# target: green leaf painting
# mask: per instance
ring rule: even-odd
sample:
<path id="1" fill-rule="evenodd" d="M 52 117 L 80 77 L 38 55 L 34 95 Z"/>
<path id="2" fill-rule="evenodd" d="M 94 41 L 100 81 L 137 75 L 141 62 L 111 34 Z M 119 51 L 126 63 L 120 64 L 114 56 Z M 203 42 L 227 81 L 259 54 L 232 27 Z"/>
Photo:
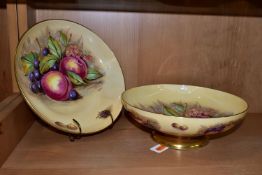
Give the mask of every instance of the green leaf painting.
<path id="1" fill-rule="evenodd" d="M 86 77 L 87 80 L 95 80 L 103 76 L 99 71 L 93 68 L 89 68 L 88 73 Z"/>
<path id="2" fill-rule="evenodd" d="M 79 75 L 75 74 L 74 72 L 68 71 L 67 72 L 68 78 L 69 78 L 71 82 L 75 85 L 79 85 L 77 86 L 81 85 L 86 84 Z"/>
<path id="3" fill-rule="evenodd" d="M 175 110 L 168 106 L 164 105 L 163 107 L 163 111 L 164 115 L 175 116 L 179 116 L 179 115 Z"/>
<path id="4" fill-rule="evenodd" d="M 66 34 L 61 31 L 60 32 L 60 42 L 65 48 L 68 44 L 68 39 L 66 35 Z"/>
<path id="5" fill-rule="evenodd" d="M 22 67 L 23 67 L 23 71 L 25 74 L 26 75 L 27 75 L 34 70 L 34 60 L 37 59 L 38 59 L 38 57 L 36 53 L 33 52 L 29 52 L 31 53 L 25 55 L 21 57 Z"/>
<path id="6" fill-rule="evenodd" d="M 53 55 L 48 55 L 44 57 L 41 61 L 39 65 L 39 69 L 41 74 L 42 74 L 50 69 L 57 61 L 57 57 Z"/>
<path id="7" fill-rule="evenodd" d="M 62 54 L 62 50 L 60 45 L 58 41 L 53 38 L 54 37 L 49 36 L 48 39 L 48 46 L 50 53 L 59 59 L 61 58 Z"/>

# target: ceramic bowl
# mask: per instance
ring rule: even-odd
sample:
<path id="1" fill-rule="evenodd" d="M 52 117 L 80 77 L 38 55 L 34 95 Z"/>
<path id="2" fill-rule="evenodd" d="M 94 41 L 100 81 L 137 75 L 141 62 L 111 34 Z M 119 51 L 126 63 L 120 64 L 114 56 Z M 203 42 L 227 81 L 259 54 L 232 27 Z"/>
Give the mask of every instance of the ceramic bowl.
<path id="1" fill-rule="evenodd" d="M 247 103 L 241 98 L 231 94 L 217 90 L 202 87 L 183 85 L 150 85 L 133 88 L 126 91 L 122 94 L 122 102 L 126 110 L 130 112 L 134 120 L 143 125 L 152 129 L 153 129 L 153 138 L 157 141 L 161 143 L 177 149 L 183 149 L 202 146 L 206 144 L 208 139 L 208 136 L 225 132 L 239 125 L 244 118 L 248 107 Z"/>

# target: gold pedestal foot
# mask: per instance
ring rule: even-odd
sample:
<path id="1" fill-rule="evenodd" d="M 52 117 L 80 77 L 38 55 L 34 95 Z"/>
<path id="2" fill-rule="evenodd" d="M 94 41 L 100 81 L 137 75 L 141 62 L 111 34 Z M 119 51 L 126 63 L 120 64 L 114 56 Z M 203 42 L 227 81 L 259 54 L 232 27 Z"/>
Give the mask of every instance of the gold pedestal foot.
<path id="1" fill-rule="evenodd" d="M 153 131 L 155 132 L 152 132 L 152 138 L 157 142 L 170 148 L 180 150 L 185 150 L 194 148 L 198 148 L 206 145 L 207 143 L 208 145 L 208 140 L 205 136 L 195 137 L 176 137 L 164 134 L 157 132 Z"/>

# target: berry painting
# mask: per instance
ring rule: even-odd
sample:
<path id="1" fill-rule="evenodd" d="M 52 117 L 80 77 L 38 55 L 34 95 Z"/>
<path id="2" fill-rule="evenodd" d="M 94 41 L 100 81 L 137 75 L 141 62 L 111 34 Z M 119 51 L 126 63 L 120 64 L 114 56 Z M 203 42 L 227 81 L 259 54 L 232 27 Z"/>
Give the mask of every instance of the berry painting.
<path id="1" fill-rule="evenodd" d="M 72 41 L 72 33 L 67 33 L 62 30 L 52 33 L 54 34 L 49 33 L 47 37 L 40 40 L 46 42 L 39 42 L 40 38 L 35 38 L 35 42 L 38 47 L 39 52 L 33 51 L 33 50 L 26 53 L 21 56 L 21 62 L 24 75 L 28 77 L 28 87 L 33 93 L 38 94 L 42 94 L 48 96 L 51 100 L 62 101 L 77 100 L 81 98 L 78 92 L 78 88 L 88 86 L 91 82 L 103 77 L 103 73 L 101 71 L 94 63 L 95 58 L 92 55 L 87 49 L 83 48 L 83 44 L 81 44 L 81 41 Z"/>

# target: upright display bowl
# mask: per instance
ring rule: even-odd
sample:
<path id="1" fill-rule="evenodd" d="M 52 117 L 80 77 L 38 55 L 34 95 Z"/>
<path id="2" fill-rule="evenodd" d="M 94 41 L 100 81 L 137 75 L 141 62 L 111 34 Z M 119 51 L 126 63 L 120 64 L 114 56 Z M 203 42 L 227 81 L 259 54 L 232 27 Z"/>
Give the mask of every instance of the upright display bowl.
<path id="1" fill-rule="evenodd" d="M 28 104 L 36 114 L 46 122 L 54 127 L 67 133 L 80 134 L 86 134 L 95 133 L 104 129 L 111 125 L 117 118 L 122 108 L 121 95 L 125 88 L 123 76 L 120 66 L 115 56 L 109 47 L 95 33 L 83 26 L 74 22 L 63 20 L 47 20 L 36 24 L 27 31 L 22 37 L 17 47 L 15 59 L 15 70 L 18 86 L 23 96 Z"/>
<path id="2" fill-rule="evenodd" d="M 126 110 L 130 112 L 134 120 L 143 125 L 152 129 L 153 130 L 152 135 L 153 139 L 160 143 L 175 149 L 187 149 L 206 145 L 211 135 L 220 134 L 234 128 L 241 123 L 247 111 L 248 105 L 243 99 L 234 95 L 224 92 L 207 88 L 194 86 L 182 85 L 175 85 L 161 84 L 159 85 L 150 85 L 132 88 L 126 91 L 122 94 L 122 102 Z"/>

